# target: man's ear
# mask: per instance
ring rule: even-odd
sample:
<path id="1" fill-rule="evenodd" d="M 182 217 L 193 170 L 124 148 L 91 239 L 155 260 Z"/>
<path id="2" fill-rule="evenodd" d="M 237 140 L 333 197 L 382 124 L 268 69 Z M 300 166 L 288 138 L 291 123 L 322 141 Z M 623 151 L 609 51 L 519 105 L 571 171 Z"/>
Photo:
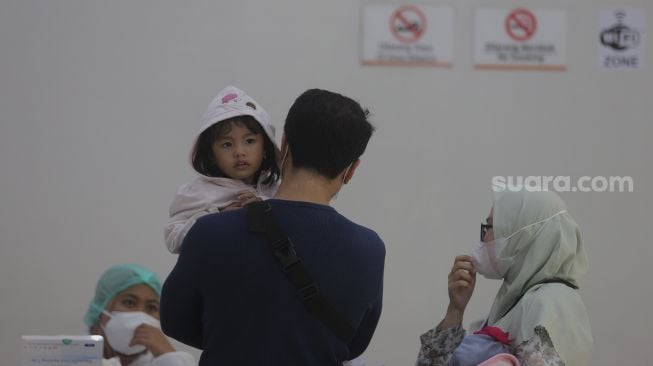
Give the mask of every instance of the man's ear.
<path id="1" fill-rule="evenodd" d="M 349 169 L 346 170 L 345 175 L 343 180 L 344 184 L 347 184 L 352 178 L 353 177 L 356 170 L 360 163 L 360 159 L 356 159 L 350 166 Z"/>

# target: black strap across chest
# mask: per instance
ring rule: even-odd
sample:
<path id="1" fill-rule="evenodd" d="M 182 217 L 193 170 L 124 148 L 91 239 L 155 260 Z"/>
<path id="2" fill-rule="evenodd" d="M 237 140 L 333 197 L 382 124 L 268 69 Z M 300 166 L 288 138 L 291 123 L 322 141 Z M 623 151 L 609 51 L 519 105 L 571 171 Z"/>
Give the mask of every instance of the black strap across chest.
<path id="1" fill-rule="evenodd" d="M 341 340 L 348 344 L 351 340 L 355 332 L 354 327 L 338 313 L 321 292 L 301 260 L 297 255 L 294 245 L 291 240 L 279 226 L 272 212 L 270 204 L 266 202 L 257 202 L 247 206 L 247 216 L 248 230 L 255 233 L 264 235 L 275 258 L 283 271 L 296 290 L 304 306 L 309 313 L 316 317 Z"/>
<path id="2" fill-rule="evenodd" d="M 544 284 L 555 283 L 560 283 L 565 285 L 575 290 L 579 289 L 578 288 L 577 286 L 570 282 L 564 279 L 558 278 L 550 278 L 541 281 L 537 283 L 532 286 L 521 295 L 511 306 L 508 310 L 503 313 L 499 319 L 500 319 L 506 316 L 521 300 L 526 293 L 532 288 L 538 285 Z"/>

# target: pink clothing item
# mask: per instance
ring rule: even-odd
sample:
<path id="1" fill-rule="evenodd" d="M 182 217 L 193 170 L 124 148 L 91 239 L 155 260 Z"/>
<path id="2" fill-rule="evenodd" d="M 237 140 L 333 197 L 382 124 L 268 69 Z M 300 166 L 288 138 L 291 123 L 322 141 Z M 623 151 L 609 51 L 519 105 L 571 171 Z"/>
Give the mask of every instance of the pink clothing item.
<path id="1" fill-rule="evenodd" d="M 205 215 L 218 212 L 222 209 L 237 201 L 237 193 L 244 190 L 251 191 L 262 200 L 270 198 L 275 194 L 278 184 L 270 186 L 258 184 L 255 188 L 246 184 L 241 181 L 228 178 L 220 178 L 199 176 L 191 181 L 180 186 L 175 195 L 169 209 L 170 218 L 164 229 L 166 246 L 171 253 L 179 253 L 183 240 L 188 232 L 198 219 Z"/>
<path id="2" fill-rule="evenodd" d="M 501 328 L 492 326 L 486 326 L 479 330 L 474 332 L 474 334 L 482 334 L 487 335 L 491 337 L 495 340 L 505 345 L 508 345 L 513 341 L 511 340 L 508 332 L 504 332 Z"/>
<path id="3" fill-rule="evenodd" d="M 222 104 L 227 103 L 233 99 L 237 98 L 238 95 L 234 93 L 230 93 L 223 97 L 222 98 Z"/>
<path id="4" fill-rule="evenodd" d="M 520 364 L 517 358 L 511 354 L 507 353 L 503 353 L 496 355 L 485 361 L 477 365 L 479 366 L 519 366 Z"/>

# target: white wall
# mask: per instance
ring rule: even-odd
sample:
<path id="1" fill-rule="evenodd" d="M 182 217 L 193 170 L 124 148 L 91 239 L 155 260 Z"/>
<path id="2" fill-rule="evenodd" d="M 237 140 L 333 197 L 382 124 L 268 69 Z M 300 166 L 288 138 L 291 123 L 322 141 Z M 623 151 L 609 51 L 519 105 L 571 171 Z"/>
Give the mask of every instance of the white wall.
<path id="1" fill-rule="evenodd" d="M 653 258 L 651 222 L 653 207 L 651 157 L 653 76 L 650 65 L 643 71 L 603 73 L 596 68 L 598 8 L 602 5 L 631 5 L 646 9 L 651 22 L 653 4 L 649 0 L 597 1 L 522 1 L 518 4 L 568 10 L 568 72 L 555 73 L 474 71 L 471 66 L 473 10 L 480 5 L 515 5 L 516 1 L 437 1 L 454 6 L 456 12 L 454 69 L 361 67 L 358 62 L 360 1 L 137 1 L 1 0 L 0 7 L 0 348 L 4 365 L 18 365 L 20 334 L 83 332 L 82 318 L 98 276 L 111 263 L 138 262 L 166 276 L 176 258 L 165 250 L 161 232 L 175 188 L 193 175 L 186 162 L 189 143 L 205 107 L 219 89 L 231 83 L 249 92 L 268 109 L 279 131 L 292 100 L 310 86 L 330 89 L 354 97 L 371 110 L 377 130 L 355 178 L 334 204 L 339 211 L 378 232 L 387 244 L 384 310 L 377 332 L 365 356 L 369 365 L 409 365 L 415 360 L 420 334 L 438 322 L 447 304 L 446 277 L 454 255 L 470 251 L 477 240 L 479 223 L 490 208 L 490 178 L 495 175 L 631 175 L 635 181 L 634 193 L 563 193 L 583 232 L 591 267 L 581 291 L 589 309 L 595 337 L 592 365 L 647 365 L 653 303 L 650 263 Z M 481 279 L 469 308 L 468 321 L 484 315 L 499 284 Z M 651 41 L 646 42 L 648 63 L 653 62 Z"/>

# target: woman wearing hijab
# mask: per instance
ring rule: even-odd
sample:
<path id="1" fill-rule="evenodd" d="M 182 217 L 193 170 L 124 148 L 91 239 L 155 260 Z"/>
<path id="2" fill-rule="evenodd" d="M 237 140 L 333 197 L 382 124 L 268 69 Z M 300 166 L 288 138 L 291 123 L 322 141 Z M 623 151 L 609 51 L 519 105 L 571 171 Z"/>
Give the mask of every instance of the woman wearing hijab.
<path id="1" fill-rule="evenodd" d="M 114 265 L 104 272 L 98 281 L 94 297 L 85 316 L 84 320 L 91 334 L 104 336 L 104 347 L 103 366 L 192 366 L 197 364 L 192 355 L 184 352 L 176 352 L 160 328 L 159 317 L 159 300 L 161 292 L 161 282 L 156 274 L 141 266 L 129 264 Z"/>
<path id="2" fill-rule="evenodd" d="M 516 355 L 515 364 L 524 366 L 537 365 L 556 365 L 583 366 L 588 364 L 592 342 L 591 329 L 586 309 L 577 290 L 587 270 L 587 256 L 582 244 L 578 227 L 567 211 L 564 203 L 558 195 L 552 192 L 505 191 L 494 193 L 492 209 L 486 223 L 481 225 L 481 243 L 471 256 L 463 255 L 456 257 L 448 279 L 449 303 L 445 317 L 438 326 L 421 336 L 421 347 L 416 365 L 477 365 L 502 355 Z M 482 330 L 466 336 L 461 325 L 465 308 L 473 292 L 477 272 L 488 278 L 503 280 Z"/>

